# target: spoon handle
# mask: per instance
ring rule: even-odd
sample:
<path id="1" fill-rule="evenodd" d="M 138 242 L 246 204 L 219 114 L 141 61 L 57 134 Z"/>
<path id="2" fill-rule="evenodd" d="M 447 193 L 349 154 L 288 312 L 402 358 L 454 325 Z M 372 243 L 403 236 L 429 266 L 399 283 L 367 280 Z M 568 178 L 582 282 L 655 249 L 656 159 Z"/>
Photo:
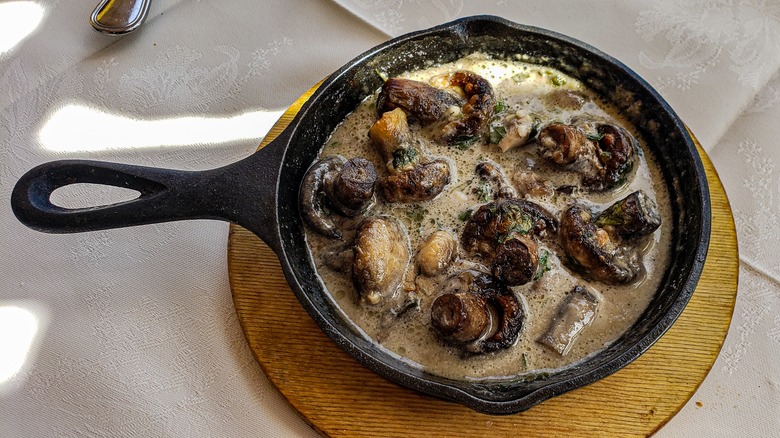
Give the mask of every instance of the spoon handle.
<path id="1" fill-rule="evenodd" d="M 130 32 L 136 29 L 143 23 L 147 16 L 151 0 L 101 0 L 92 13 L 90 17 L 90 24 L 98 31 L 112 35 L 122 35 Z"/>

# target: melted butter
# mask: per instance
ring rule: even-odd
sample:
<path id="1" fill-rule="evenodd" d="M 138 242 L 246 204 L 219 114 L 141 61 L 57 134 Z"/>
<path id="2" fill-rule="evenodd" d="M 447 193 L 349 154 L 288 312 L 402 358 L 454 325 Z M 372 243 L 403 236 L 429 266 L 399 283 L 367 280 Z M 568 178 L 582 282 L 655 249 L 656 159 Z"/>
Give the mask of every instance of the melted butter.
<path id="1" fill-rule="evenodd" d="M 462 269 L 476 267 L 488 272 L 481 259 L 471 257 L 459 248 L 458 259 L 441 278 L 417 277 L 413 267 L 407 272 L 405 286 L 414 288 L 421 301 L 419 310 L 410 310 L 397 319 L 389 311 L 402 301 L 406 292 L 401 288 L 394 297 L 375 307 L 359 303 L 349 275 L 333 271 L 323 263 L 324 252 L 331 247 L 342 244 L 307 230 L 306 235 L 319 276 L 338 307 L 359 333 L 375 341 L 394 354 L 432 373 L 456 379 L 487 379 L 513 377 L 529 373 L 552 372 L 582 360 L 612 343 L 638 319 L 654 295 L 667 263 L 671 221 L 665 219 L 654 235 L 648 236 L 643 261 L 647 273 L 638 281 L 630 285 L 612 286 L 584 280 L 564 267 L 556 254 L 560 251 L 554 242 L 540 242 L 540 249 L 549 250 L 550 270 L 538 281 L 512 288 L 526 307 L 526 319 L 518 342 L 507 350 L 465 358 L 458 350 L 439 341 L 430 326 L 430 305 L 441 292 L 441 279 Z M 372 206 L 367 215 L 390 215 L 401 219 L 407 229 L 413 254 L 422 240 L 437 229 L 449 230 L 459 237 L 465 222 L 458 216 L 468 209 L 475 210 L 487 200 L 478 190 L 474 168 L 478 162 L 488 159 L 500 164 L 509 180 L 518 172 L 531 170 L 557 186 L 577 183 L 577 177 L 548 165 L 540 156 L 535 143 L 502 153 L 496 146 L 479 142 L 464 151 L 428 141 L 424 143 L 425 154 L 450 160 L 452 172 L 451 181 L 442 194 L 433 200 L 416 204 L 389 204 L 379 201 Z M 453 63 L 402 75 L 411 79 L 436 82 L 436 77 L 457 69 L 471 70 L 489 80 L 494 88 L 497 101 L 503 101 L 509 111 L 523 110 L 547 120 L 567 120 L 585 114 L 609 120 L 626 128 L 642 141 L 630 125 L 576 80 L 558 71 L 521 62 L 493 61 L 476 54 Z M 668 198 L 658 169 L 649 154 L 640 152 L 628 182 L 615 190 L 603 193 L 576 192 L 572 195 L 558 195 L 548 198 L 527 197 L 557 215 L 575 200 L 589 204 L 600 210 L 638 189 L 644 189 L 658 203 L 663 219 L 671 216 Z M 604 299 L 593 322 L 583 330 L 570 351 L 563 357 L 537 343 L 555 316 L 567 293 L 577 284 L 586 284 L 601 292 Z M 337 127 L 322 149 L 320 157 L 339 155 L 349 158 L 360 156 L 372 161 L 381 176 L 386 170 L 366 133 L 377 118 L 374 95 L 369 97 Z M 568 110 L 546 106 L 542 97 L 556 89 L 569 89 L 585 96 L 586 102 L 579 110 Z M 345 241 L 349 242 L 360 219 L 340 219 Z"/>

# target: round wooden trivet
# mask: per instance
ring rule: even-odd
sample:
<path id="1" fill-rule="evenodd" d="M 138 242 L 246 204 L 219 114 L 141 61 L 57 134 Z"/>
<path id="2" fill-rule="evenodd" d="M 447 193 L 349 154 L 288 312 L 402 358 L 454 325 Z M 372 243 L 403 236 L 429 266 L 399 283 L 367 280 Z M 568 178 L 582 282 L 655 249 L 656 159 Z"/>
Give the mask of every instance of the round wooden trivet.
<path id="1" fill-rule="evenodd" d="M 275 254 L 256 236 L 239 226 L 231 225 L 228 250 L 229 275 L 237 313 L 250 347 L 266 375 L 284 397 L 316 431 L 329 436 L 469 436 L 570 436 L 575 435 L 650 436 L 672 418 L 690 398 L 706 376 L 717 357 L 727 333 L 735 303 L 738 277 L 738 252 L 735 227 L 727 197 L 711 162 L 697 142 L 708 178 L 712 203 L 712 236 L 704 271 L 692 299 L 676 323 L 651 349 L 624 369 L 600 381 L 544 402 L 522 413 L 506 416 L 492 416 L 478 413 L 458 404 L 439 400 L 396 385 L 366 369 L 336 346 L 303 310 L 285 280 Z M 280 133 L 308 97 L 308 92 L 288 110 L 265 139 L 263 145 Z"/>

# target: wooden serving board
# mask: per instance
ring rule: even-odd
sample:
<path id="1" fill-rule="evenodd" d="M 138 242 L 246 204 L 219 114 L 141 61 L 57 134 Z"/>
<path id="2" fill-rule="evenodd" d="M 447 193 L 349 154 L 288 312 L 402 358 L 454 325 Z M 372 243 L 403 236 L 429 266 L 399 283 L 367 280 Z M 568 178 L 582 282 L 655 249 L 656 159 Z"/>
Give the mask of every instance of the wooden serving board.
<path id="1" fill-rule="evenodd" d="M 734 222 L 726 194 L 711 162 L 697 142 L 709 182 L 712 205 L 712 236 L 704 271 L 693 297 L 676 323 L 649 351 L 620 371 L 597 382 L 546 401 L 522 413 L 506 416 L 492 416 L 479 413 L 455 403 L 442 401 L 399 386 L 373 373 L 351 358 L 324 334 L 299 304 L 286 282 L 275 254 L 256 236 L 239 226 L 231 225 L 228 250 L 229 274 L 235 307 L 249 345 L 265 374 L 282 395 L 316 431 L 326 436 L 524 436 L 647 436 L 654 433 L 673 417 L 690 398 L 708 373 L 719 353 L 728 330 L 735 303 L 738 278 L 738 250 Z M 282 131 L 311 94 L 311 89 L 283 115 L 262 143 L 261 148 Z"/>

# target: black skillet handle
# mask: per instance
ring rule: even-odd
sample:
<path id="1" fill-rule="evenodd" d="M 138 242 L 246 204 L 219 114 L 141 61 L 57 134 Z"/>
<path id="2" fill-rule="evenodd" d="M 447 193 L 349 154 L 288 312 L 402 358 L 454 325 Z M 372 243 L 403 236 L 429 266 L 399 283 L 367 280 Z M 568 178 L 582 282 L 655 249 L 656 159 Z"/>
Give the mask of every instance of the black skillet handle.
<path id="1" fill-rule="evenodd" d="M 276 211 L 276 184 L 286 142 L 283 135 L 249 157 L 221 168 L 203 171 L 184 171 L 87 160 L 65 160 L 46 163 L 33 168 L 20 178 L 13 190 L 11 198 L 13 212 L 22 223 L 33 229 L 50 233 L 73 233 L 189 219 L 217 219 L 240 223 L 258 235 L 276 250 L 278 242 Z M 92 183 L 132 189 L 140 192 L 140 196 L 132 200 L 103 206 L 70 209 L 54 205 L 49 198 L 56 189 L 76 183 Z"/>

